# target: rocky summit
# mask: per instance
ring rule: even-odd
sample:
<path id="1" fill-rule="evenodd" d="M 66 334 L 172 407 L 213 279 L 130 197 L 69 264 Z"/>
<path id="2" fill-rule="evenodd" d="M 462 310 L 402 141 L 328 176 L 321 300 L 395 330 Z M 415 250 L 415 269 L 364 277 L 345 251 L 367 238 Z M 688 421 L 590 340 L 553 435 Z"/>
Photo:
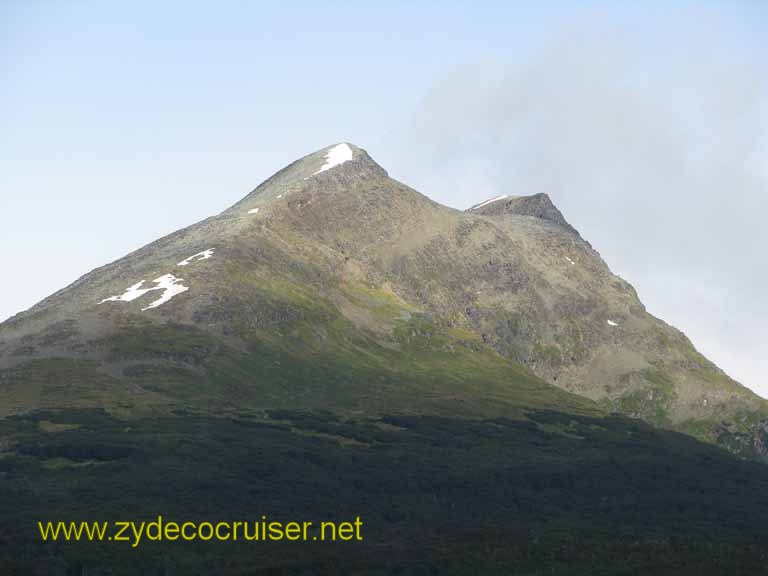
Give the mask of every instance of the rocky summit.
<path id="1" fill-rule="evenodd" d="M 322 408 L 376 413 L 380 409 L 458 414 L 502 414 L 529 406 L 572 405 L 587 411 L 614 411 L 687 433 L 743 454 L 764 455 L 766 403 L 701 356 L 682 333 L 648 313 L 630 284 L 610 271 L 599 255 L 568 222 L 546 194 L 495 197 L 462 212 L 441 205 L 392 178 L 361 148 L 344 142 L 309 155 L 283 168 L 226 211 L 161 239 L 90 273 L 0 326 L 0 411 L 6 415 L 35 408 L 98 406 L 125 413 L 203 406 L 209 409 Z"/>

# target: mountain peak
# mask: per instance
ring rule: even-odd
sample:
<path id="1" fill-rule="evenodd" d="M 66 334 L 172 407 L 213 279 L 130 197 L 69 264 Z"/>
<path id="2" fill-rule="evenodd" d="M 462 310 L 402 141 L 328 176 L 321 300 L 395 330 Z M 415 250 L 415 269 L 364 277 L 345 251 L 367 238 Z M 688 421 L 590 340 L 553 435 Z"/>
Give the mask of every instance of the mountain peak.
<path id="1" fill-rule="evenodd" d="M 348 142 L 342 142 L 325 147 L 297 161 L 308 165 L 311 174 L 303 176 L 305 180 L 326 172 L 338 171 L 340 169 L 372 169 L 382 176 L 387 176 L 386 171 L 374 161 L 364 149 Z M 313 165 L 320 164 L 316 169 L 312 170 Z"/>
<path id="2" fill-rule="evenodd" d="M 561 212 L 554 204 L 547 193 L 538 193 L 530 196 L 519 196 L 503 195 L 495 197 L 471 207 L 466 211 L 487 216 L 499 216 L 509 214 L 529 216 L 552 222 L 578 235 L 578 231 L 568 223 Z"/>
<path id="3" fill-rule="evenodd" d="M 341 165 L 348 161 L 352 160 L 354 156 L 353 148 L 347 142 L 343 142 L 327 148 L 327 152 L 325 154 L 325 163 L 313 175 L 320 173 Z"/>
<path id="4" fill-rule="evenodd" d="M 355 181 L 387 177 L 388 173 L 370 157 L 364 149 L 348 142 L 340 142 L 315 151 L 291 163 L 262 182 L 238 203 L 231 207 L 229 211 L 239 212 L 245 209 L 254 214 L 263 206 L 263 201 L 272 199 L 278 200 L 297 193 L 330 189 L 338 187 L 347 188 Z"/>

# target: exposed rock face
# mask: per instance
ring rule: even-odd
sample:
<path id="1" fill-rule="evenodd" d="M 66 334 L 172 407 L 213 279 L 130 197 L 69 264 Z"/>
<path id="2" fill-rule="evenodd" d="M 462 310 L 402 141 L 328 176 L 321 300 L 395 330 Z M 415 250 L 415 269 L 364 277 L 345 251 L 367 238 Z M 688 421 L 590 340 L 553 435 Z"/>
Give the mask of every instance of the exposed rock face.
<path id="1" fill-rule="evenodd" d="M 742 453 L 764 453 L 765 402 L 730 378 L 697 352 L 683 334 L 647 313 L 631 285 L 611 272 L 595 250 L 571 227 L 547 195 L 498 198 L 461 212 L 440 205 L 391 178 L 361 148 L 345 143 L 313 153 L 286 167 L 221 214 L 167 236 L 89 274 L 0 326 L 0 408 L 6 413 L 51 402 L 108 403 L 128 409 L 199 402 L 242 403 L 258 407 L 341 404 L 354 410 L 422 402 L 441 410 L 503 412 L 502 401 L 524 405 L 519 389 L 507 389 L 505 381 L 493 381 L 485 396 L 475 393 L 469 409 L 466 389 L 453 387 L 467 383 L 470 374 L 501 361 L 516 374 L 534 374 L 549 384 L 590 399 L 603 407 L 690 433 Z M 398 385 L 449 361 L 462 360 L 427 390 Z M 536 379 L 529 396 L 596 410 Z M 290 370 L 304 362 L 334 386 L 290 387 L 298 376 Z"/>
<path id="2" fill-rule="evenodd" d="M 497 216 L 505 214 L 513 215 L 528 216 L 555 223 L 578 236 L 578 232 L 566 220 L 560 211 L 552 202 L 549 196 L 543 192 L 529 196 L 503 196 L 491 201 L 470 208 L 471 212 L 491 216 Z"/>

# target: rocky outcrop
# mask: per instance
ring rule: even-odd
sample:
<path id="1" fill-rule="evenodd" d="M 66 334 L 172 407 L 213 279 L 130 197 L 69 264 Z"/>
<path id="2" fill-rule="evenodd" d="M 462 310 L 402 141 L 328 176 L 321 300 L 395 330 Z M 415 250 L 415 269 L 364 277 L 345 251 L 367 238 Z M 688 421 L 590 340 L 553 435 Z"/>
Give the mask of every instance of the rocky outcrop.
<path id="1" fill-rule="evenodd" d="M 578 236 L 578 231 L 569 224 L 560 211 L 553 203 L 550 197 L 545 193 L 540 193 L 528 196 L 502 196 L 471 207 L 469 211 L 479 214 L 490 216 L 495 216 L 508 214 L 513 215 L 529 216 L 554 223 Z"/>

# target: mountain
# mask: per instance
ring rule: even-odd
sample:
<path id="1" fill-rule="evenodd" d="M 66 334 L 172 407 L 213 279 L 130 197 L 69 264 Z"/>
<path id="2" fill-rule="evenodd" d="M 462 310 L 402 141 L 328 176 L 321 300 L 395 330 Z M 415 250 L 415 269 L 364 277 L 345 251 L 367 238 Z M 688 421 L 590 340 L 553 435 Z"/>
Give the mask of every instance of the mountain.
<path id="1" fill-rule="evenodd" d="M 615 275 L 545 194 L 495 197 L 463 212 L 442 206 L 392 178 L 360 148 L 343 142 L 306 156 L 279 171 L 226 211 L 161 239 L 91 273 L 0 325 L 0 574 L 571 574 L 730 574 L 763 572 L 768 538 L 768 469 L 764 466 L 767 405 L 699 354 L 683 334 L 647 313 L 630 284 Z M 159 518 L 180 523 L 363 521 L 364 537 L 353 541 L 191 541 L 45 540 L 37 522 L 151 522 Z"/>
<path id="2" fill-rule="evenodd" d="M 403 259 L 437 239 L 465 216 L 447 209 L 393 180 L 360 149 L 344 143 L 303 158 L 280 171 L 224 213 L 177 232 L 93 272 L 0 326 L 0 378 L 6 396 L 0 404 L 6 415 L 30 408 L 101 407 L 127 414 L 205 406 L 206 410 L 327 409 L 345 413 L 389 411 L 478 415 L 505 414 L 531 407 L 566 405 L 590 413 L 597 409 L 588 401 L 545 384 L 531 372 L 485 345 L 477 333 L 436 313 L 426 304 L 440 301 L 437 292 L 424 300 Z M 423 270 L 435 280 L 438 270 Z"/>
<path id="3" fill-rule="evenodd" d="M 152 243 L 115 262 L 94 271 L 0 326 L 0 409 L 5 415 L 30 408 L 103 407 L 127 413 L 205 406 L 210 410 L 293 408 L 375 412 L 382 409 L 449 414 L 499 415 L 530 407 L 565 405 L 584 411 L 615 411 L 722 445 L 743 455 L 765 455 L 767 403 L 734 381 L 696 351 L 686 336 L 648 313 L 629 284 L 611 272 L 598 253 L 574 229 L 546 195 L 496 197 L 462 212 L 440 205 L 390 177 L 363 149 L 344 143 L 315 152 L 282 169 L 225 212 Z"/>

